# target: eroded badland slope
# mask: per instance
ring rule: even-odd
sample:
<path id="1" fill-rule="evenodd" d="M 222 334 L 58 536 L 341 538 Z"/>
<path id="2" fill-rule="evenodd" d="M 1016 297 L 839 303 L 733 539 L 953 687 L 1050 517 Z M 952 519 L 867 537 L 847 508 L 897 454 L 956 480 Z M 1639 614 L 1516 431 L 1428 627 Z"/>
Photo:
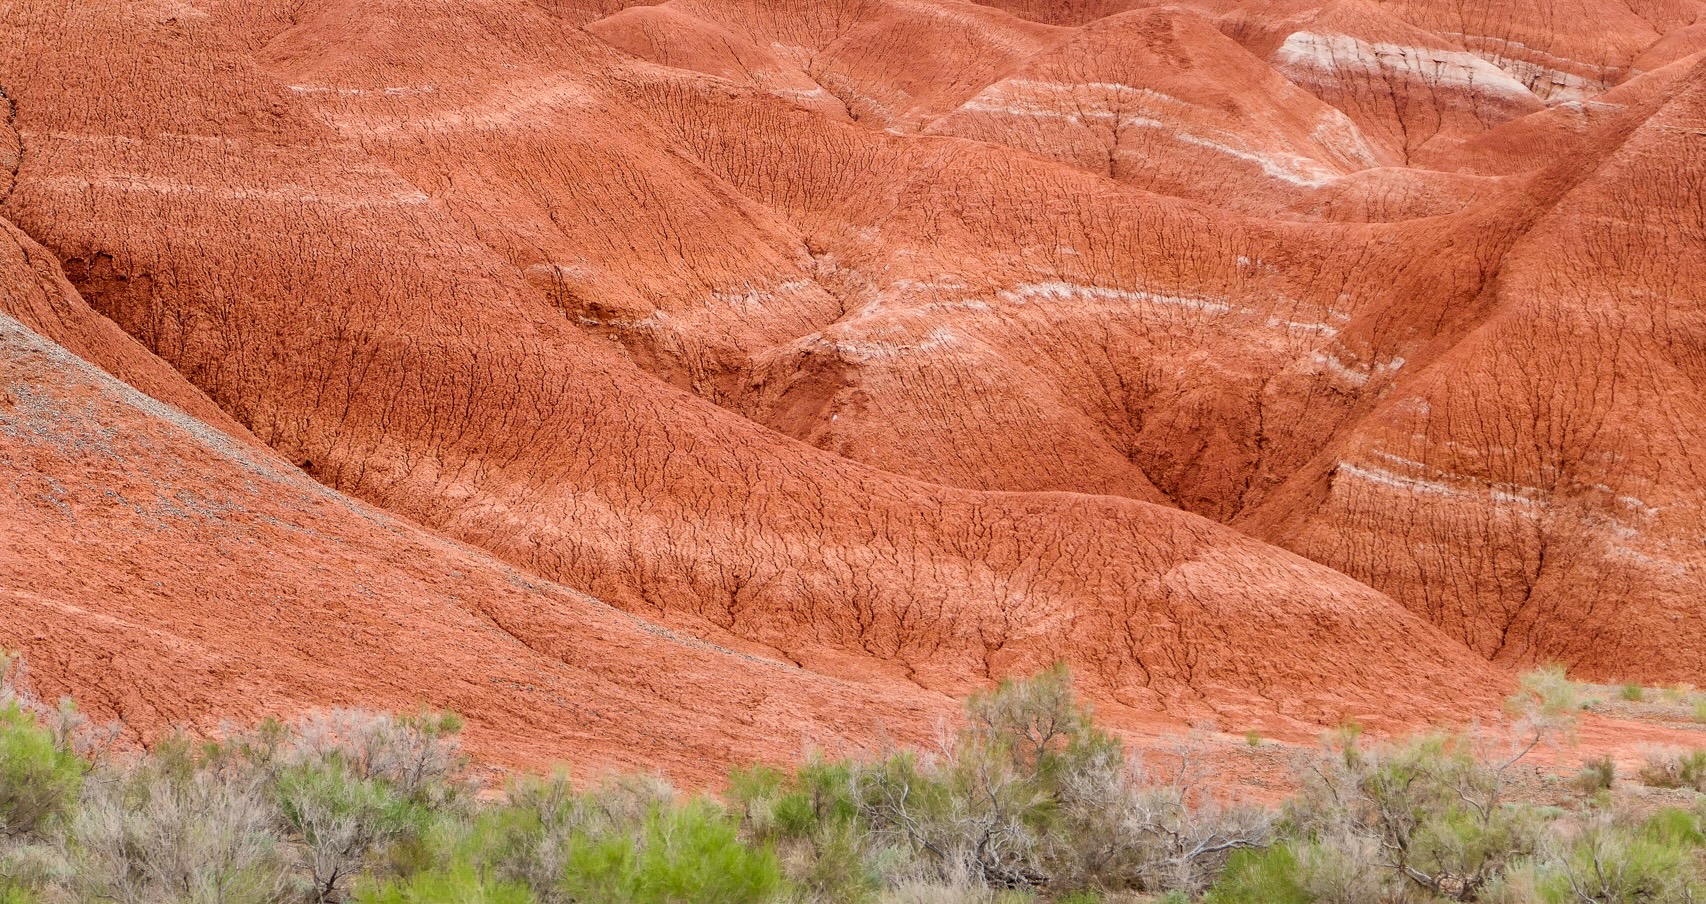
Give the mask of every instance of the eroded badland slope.
<path id="1" fill-rule="evenodd" d="M 0 82 L 10 114 L 0 134 L 0 541 L 0 645 L 24 649 L 39 681 L 151 735 L 167 726 L 335 704 L 451 706 L 469 714 L 479 748 L 502 761 L 575 759 L 694 772 L 736 759 L 787 757 L 804 744 L 922 736 L 970 688 L 1065 659 L 1114 720 L 1303 728 L 1354 718 L 1376 726 L 1468 718 L 1493 705 L 1513 668 L 1559 658 L 1587 676 L 1676 682 L 1706 677 L 1706 503 L 1697 456 L 1706 428 L 1706 1 L 1135 2 L 420 0 L 22 0 L 0 5 Z"/>

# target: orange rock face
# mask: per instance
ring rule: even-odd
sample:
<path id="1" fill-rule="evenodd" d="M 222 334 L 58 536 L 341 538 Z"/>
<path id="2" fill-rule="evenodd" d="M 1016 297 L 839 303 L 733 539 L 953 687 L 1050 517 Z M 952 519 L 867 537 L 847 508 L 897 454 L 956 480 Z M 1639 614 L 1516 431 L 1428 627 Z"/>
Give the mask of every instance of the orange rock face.
<path id="1" fill-rule="evenodd" d="M 1706 511 L 1697 452 L 1706 438 L 1706 2 L 1133 2 L 672 0 L 666 3 L 367 0 L 26 0 L 0 8 L 0 82 L 11 114 L 0 134 L 0 542 L 0 646 L 23 648 L 41 684 L 124 720 L 139 733 L 332 704 L 453 706 L 468 715 L 480 750 L 501 762 L 572 759 L 706 775 L 730 760 L 789 757 L 804 744 L 921 736 L 971 688 L 1064 659 L 1114 718 L 1297 728 L 1354 718 L 1379 727 L 1475 716 L 1497 700 L 1511 669 L 1555 657 L 1596 678 L 1700 681 L 1706 674 Z"/>

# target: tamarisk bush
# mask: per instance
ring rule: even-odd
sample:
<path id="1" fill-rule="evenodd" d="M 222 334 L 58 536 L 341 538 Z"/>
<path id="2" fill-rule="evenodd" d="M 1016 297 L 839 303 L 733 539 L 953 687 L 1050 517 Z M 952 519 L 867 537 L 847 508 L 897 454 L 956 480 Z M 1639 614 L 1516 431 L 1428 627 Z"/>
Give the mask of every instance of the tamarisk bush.
<path id="1" fill-rule="evenodd" d="M 1201 890 L 1235 850 L 1264 845 L 1270 819 L 1258 809 L 1221 807 L 1206 790 L 1196 786 L 1189 751 L 1169 778 L 1154 777 L 1127 760 L 1118 740 L 1094 728 L 1089 710 L 1074 698 L 1070 674 L 1060 667 L 1028 681 L 1010 681 L 967 702 L 967 726 L 932 752 L 894 751 L 876 761 L 837 767 L 815 764 L 787 781 L 746 779 L 735 783 L 735 797 L 766 831 L 813 839 L 819 854 L 844 863 L 843 875 L 857 875 L 853 862 L 905 864 L 912 879 L 951 884 L 968 881 L 994 888 L 1049 892 Z M 851 836 L 840 826 L 858 826 Z"/>

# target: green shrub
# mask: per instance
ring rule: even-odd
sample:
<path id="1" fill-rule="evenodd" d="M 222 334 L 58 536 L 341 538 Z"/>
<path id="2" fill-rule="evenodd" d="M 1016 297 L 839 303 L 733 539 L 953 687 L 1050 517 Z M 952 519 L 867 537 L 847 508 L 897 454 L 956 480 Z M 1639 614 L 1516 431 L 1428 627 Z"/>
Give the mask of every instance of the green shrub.
<path id="1" fill-rule="evenodd" d="M 779 814 L 785 821 L 783 827 L 796 834 L 805 833 L 809 827 L 824 828 L 850 825 L 857 818 L 858 810 L 852 794 L 852 765 L 845 761 L 829 761 L 815 756 L 797 771 L 788 801 Z"/>
<path id="2" fill-rule="evenodd" d="M 732 823 L 713 803 L 694 801 L 676 808 L 656 808 L 649 814 L 640 837 L 624 834 L 587 835 L 570 849 L 563 883 L 575 901 L 590 904 L 747 904 L 766 901 L 780 894 L 785 887 L 777 857 L 771 850 L 742 844 Z"/>
<path id="3" fill-rule="evenodd" d="M 851 902 L 866 901 L 881 886 L 873 861 L 885 853 L 872 848 L 865 827 L 858 822 L 858 808 L 853 799 L 853 766 L 846 762 L 829 761 L 815 754 L 792 773 L 764 766 L 732 771 L 727 796 L 738 815 L 742 836 L 752 843 L 775 845 L 786 876 L 811 900 Z"/>
<path id="4" fill-rule="evenodd" d="M 1347 831 L 1339 831 L 1316 840 L 1302 849 L 1301 882 L 1310 899 L 1318 904 L 1365 904 L 1369 902 L 1408 899 L 1409 895 L 1395 893 L 1395 886 L 1401 888 L 1418 878 L 1392 873 L 1382 855 L 1378 838 Z"/>
<path id="5" fill-rule="evenodd" d="M 961 744 L 1003 753 L 1010 757 L 1015 771 L 1040 776 L 1059 765 L 1065 752 L 1092 739 L 1095 734 L 1090 711 L 1076 700 L 1071 674 L 1065 665 L 1059 665 L 1028 680 L 1004 679 L 996 689 L 972 695 L 965 704 L 968 726 Z"/>
<path id="6" fill-rule="evenodd" d="M 812 840 L 809 847 L 788 849 L 797 855 L 783 858 L 784 870 L 791 881 L 814 899 L 852 904 L 867 900 L 882 887 L 879 864 L 890 851 L 870 850 L 864 830 L 852 824 L 845 824 L 825 830 Z"/>
<path id="7" fill-rule="evenodd" d="M 1695 845 L 1677 835 L 1671 819 L 1667 817 L 1658 822 L 1630 828 L 1603 817 L 1581 829 L 1541 877 L 1539 888 L 1547 904 L 1570 904 L 1587 901 L 1603 904 L 1689 904 L 1706 893 L 1698 878 Z"/>
<path id="8" fill-rule="evenodd" d="M 1620 696 L 1623 700 L 1633 702 L 1639 702 L 1643 701 L 1645 697 L 1645 693 L 1644 689 L 1641 685 L 1633 683 L 1629 683 L 1622 686 L 1620 690 Z"/>
<path id="9" fill-rule="evenodd" d="M 794 834 L 781 825 L 776 812 L 781 799 L 789 793 L 793 778 L 781 769 L 765 765 L 730 770 L 726 797 L 737 810 L 744 826 L 750 833 L 763 836 L 774 834 Z"/>
<path id="10" fill-rule="evenodd" d="M 1534 808 L 1504 802 L 1503 771 L 1481 760 L 1466 736 L 1435 735 L 1416 739 L 1396 748 L 1363 751 L 1353 737 L 1311 773 L 1302 790 L 1289 806 L 1288 817 L 1305 839 L 1342 839 L 1341 849 L 1355 843 L 1372 851 L 1370 868 L 1381 869 L 1397 881 L 1439 896 L 1472 901 L 1477 892 L 1537 849 L 1544 833 L 1544 820 Z"/>
<path id="11" fill-rule="evenodd" d="M 1309 904 L 1313 899 L 1303 887 L 1298 856 L 1290 845 L 1278 844 L 1263 850 L 1246 850 L 1235 853 L 1229 860 L 1221 877 L 1204 899 L 1204 904 Z"/>
<path id="12" fill-rule="evenodd" d="M 446 870 L 429 870 L 381 883 L 367 883 L 358 892 L 355 899 L 361 904 L 533 904 L 534 898 L 526 886 L 516 883 L 499 882 L 483 877 L 470 865 L 461 864 Z"/>
<path id="13" fill-rule="evenodd" d="M 14 700 L 0 705 L 0 838 L 20 838 L 36 836 L 59 829 L 66 822 L 78 797 L 88 764 L 58 741 Z"/>
<path id="14" fill-rule="evenodd" d="M 30 890 L 19 886 L 9 885 L 0 880 L 0 904 L 40 904 L 40 898 Z"/>
<path id="15" fill-rule="evenodd" d="M 541 901 L 555 901 L 575 834 L 590 819 L 580 795 L 573 790 L 568 773 L 560 770 L 547 776 L 517 776 L 510 781 L 503 800 L 480 810 L 462 843 L 469 857 L 486 866 L 498 880 L 524 885 Z"/>
<path id="16" fill-rule="evenodd" d="M 1579 710 L 1587 708 L 1588 701 L 1583 700 L 1581 686 L 1569 679 L 1564 666 L 1557 663 L 1549 663 L 1519 676 L 1518 690 L 1506 701 L 1507 709 L 1521 718 L 1546 721 L 1567 721 Z"/>
<path id="17" fill-rule="evenodd" d="M 287 758 L 295 763 L 335 762 L 358 779 L 384 782 L 393 791 L 418 803 L 439 807 L 451 805 L 464 791 L 462 776 L 468 760 L 460 752 L 459 736 L 464 722 L 455 713 L 431 711 L 399 716 L 354 710 L 336 710 L 313 714 L 297 724 Z"/>
<path id="18" fill-rule="evenodd" d="M 1706 791 L 1706 750 L 1681 751 L 1654 751 L 1649 753 L 1645 763 L 1639 771 L 1638 776 L 1643 783 L 1652 787 L 1671 788 L 1691 788 L 1698 791 Z"/>
<path id="19" fill-rule="evenodd" d="M 768 840 L 789 840 L 810 839 L 851 823 L 858 817 L 858 808 L 853 796 L 853 765 L 844 761 L 829 761 L 815 755 L 790 774 L 765 765 L 731 772 L 727 796 L 738 812 L 743 831 L 756 838 Z"/>
<path id="20" fill-rule="evenodd" d="M 1641 837 L 1662 844 L 1684 848 L 1699 848 L 1706 840 L 1696 814 L 1677 808 L 1665 808 L 1654 813 L 1642 822 L 1638 831 Z"/>
<path id="21" fill-rule="evenodd" d="M 1161 782 L 1130 767 L 1118 740 L 1093 728 L 1089 711 L 1075 701 L 1070 674 L 1059 667 L 1030 681 L 1009 681 L 967 703 L 968 728 L 934 757 L 904 750 L 856 769 L 852 785 L 860 819 L 879 844 L 902 848 L 917 858 L 931 881 L 952 884 L 965 877 L 994 888 L 1045 889 L 1057 894 L 1079 890 L 1165 892 L 1202 890 L 1234 851 L 1266 842 L 1268 815 L 1249 808 L 1223 808 L 1198 787 L 1192 750 L 1180 750 L 1177 772 Z"/>
<path id="22" fill-rule="evenodd" d="M 316 901 L 341 900 L 353 879 L 390 845 L 410 837 L 427 827 L 429 812 L 381 779 L 365 778 L 335 753 L 322 762 L 295 764 L 278 772 L 275 788 L 284 823 L 304 846 L 307 871 L 312 881 Z"/>
<path id="23" fill-rule="evenodd" d="M 1603 791 L 1609 791 L 1614 785 L 1616 772 L 1615 761 L 1608 755 L 1588 759 L 1571 782 L 1572 786 L 1584 794 L 1596 794 Z"/>

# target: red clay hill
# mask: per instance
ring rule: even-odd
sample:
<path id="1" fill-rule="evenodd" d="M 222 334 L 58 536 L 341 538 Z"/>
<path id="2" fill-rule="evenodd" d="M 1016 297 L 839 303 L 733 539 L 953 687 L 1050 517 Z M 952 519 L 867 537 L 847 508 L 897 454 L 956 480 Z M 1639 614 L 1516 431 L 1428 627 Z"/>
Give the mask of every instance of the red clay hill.
<path id="1" fill-rule="evenodd" d="M 0 13 L 0 647 L 23 649 L 44 692 L 71 694 L 139 735 L 329 705 L 456 707 L 493 760 L 658 766 L 690 776 L 815 745 L 924 737 L 968 690 L 1063 659 L 1116 719 L 1298 728 L 1354 718 L 1377 727 L 1475 717 L 1497 701 L 1513 668 L 1559 658 L 1585 677 L 1706 682 L 1706 139 L 1706 0 L 1332 0 L 990 0 L 671 0 L 21 0 Z"/>

